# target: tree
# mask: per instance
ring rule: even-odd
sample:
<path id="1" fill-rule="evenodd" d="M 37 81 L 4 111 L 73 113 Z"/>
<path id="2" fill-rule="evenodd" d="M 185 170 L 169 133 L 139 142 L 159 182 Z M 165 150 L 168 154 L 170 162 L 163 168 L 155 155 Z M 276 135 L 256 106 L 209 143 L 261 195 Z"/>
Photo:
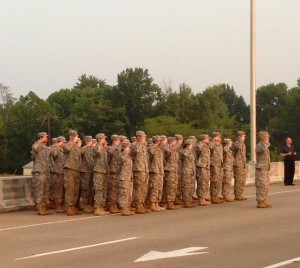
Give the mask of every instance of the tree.
<path id="1" fill-rule="evenodd" d="M 100 79 L 97 77 L 93 75 L 86 76 L 88 75 L 84 74 L 78 77 L 78 83 L 77 81 L 74 87 L 76 89 L 82 89 L 87 87 L 94 88 L 103 88 L 107 85 L 106 84 L 105 80 Z"/>

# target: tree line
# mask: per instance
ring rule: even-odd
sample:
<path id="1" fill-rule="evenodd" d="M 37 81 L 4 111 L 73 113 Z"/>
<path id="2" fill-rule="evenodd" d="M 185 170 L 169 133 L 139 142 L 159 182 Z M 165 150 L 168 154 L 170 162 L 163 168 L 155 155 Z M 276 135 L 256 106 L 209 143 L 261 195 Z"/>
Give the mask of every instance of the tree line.
<path id="1" fill-rule="evenodd" d="M 51 128 L 51 136 L 67 135 L 69 129 L 76 129 L 82 137 L 86 135 L 94 135 L 100 132 L 110 135 L 116 133 L 131 136 L 138 130 L 144 130 L 149 137 L 156 134 L 172 135 L 179 133 L 186 137 L 190 135 L 198 136 L 203 133 L 210 133 L 214 131 L 220 131 L 224 137 L 235 139 L 236 130 L 245 130 L 248 135 L 248 147 L 249 149 L 250 119 L 250 107 L 241 96 L 237 95 L 233 87 L 227 84 L 220 84 L 209 87 L 202 91 L 197 93 L 184 82 L 175 89 L 168 85 L 158 86 L 154 81 L 147 69 L 137 68 L 128 68 L 117 75 L 117 85 L 108 85 L 104 79 L 100 79 L 96 76 L 84 74 L 78 77 L 73 88 L 62 89 L 53 93 L 45 100 L 40 98 L 33 90 L 26 95 L 15 99 L 9 88 L 0 83 L 0 173 L 21 173 L 23 165 L 31 160 L 30 152 L 37 133 L 41 131 L 47 131 L 50 124 Z M 286 136 L 292 136 L 297 146 L 300 142 L 300 127 L 298 120 L 300 113 L 300 77 L 296 87 L 289 89 L 285 83 L 273 84 L 268 84 L 257 89 L 257 129 L 270 131 L 272 144 L 271 155 L 273 161 L 281 160 L 278 153 Z"/>

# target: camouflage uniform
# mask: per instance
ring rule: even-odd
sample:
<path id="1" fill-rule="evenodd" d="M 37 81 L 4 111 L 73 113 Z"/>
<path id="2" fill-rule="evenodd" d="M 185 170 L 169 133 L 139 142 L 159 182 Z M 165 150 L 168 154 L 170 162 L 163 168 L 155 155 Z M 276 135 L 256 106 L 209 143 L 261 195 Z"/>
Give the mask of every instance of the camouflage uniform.
<path id="1" fill-rule="evenodd" d="M 120 170 L 121 166 L 121 145 L 112 145 L 110 146 L 109 146 L 107 151 L 108 155 L 109 170 L 108 181 L 108 203 L 111 204 L 116 204 L 118 200 L 119 183 L 118 174 Z"/>
<path id="2" fill-rule="evenodd" d="M 149 200 L 151 203 L 155 203 L 160 202 L 162 197 L 163 183 L 164 169 L 163 164 L 164 156 L 162 148 L 155 144 L 151 144 L 148 149 L 149 155 Z"/>
<path id="3" fill-rule="evenodd" d="M 64 189 L 64 170 L 65 156 L 63 150 L 64 149 L 60 147 L 56 147 L 50 151 L 51 158 L 53 163 L 53 167 L 52 171 L 53 173 L 54 193 L 54 197 L 55 203 L 56 205 L 61 204 L 63 203 Z"/>
<path id="4" fill-rule="evenodd" d="M 91 147 L 87 145 L 86 145 L 81 148 L 81 156 L 82 158 L 80 170 L 80 193 L 82 200 L 81 200 L 83 205 L 92 205 L 93 201 L 94 194 L 93 175 L 94 158 L 93 157 L 93 147 Z"/>
<path id="5" fill-rule="evenodd" d="M 209 190 L 210 172 L 210 152 L 209 145 L 202 142 L 200 142 L 197 146 L 198 158 L 196 171 L 197 183 L 197 197 L 200 198 L 206 198 L 208 194 Z"/>
<path id="6" fill-rule="evenodd" d="M 194 191 L 191 187 L 196 183 L 194 182 L 196 173 L 195 160 L 194 150 L 189 148 L 185 148 L 182 153 L 182 193 L 183 201 L 186 202 L 192 202 L 192 197 L 194 193 Z"/>
<path id="7" fill-rule="evenodd" d="M 107 149 L 101 144 L 97 144 L 93 149 L 94 157 L 95 161 L 93 170 L 94 172 L 93 178 L 95 190 L 95 194 L 94 198 L 95 202 L 95 207 L 104 207 L 106 203 L 107 195 L 107 178 L 108 166 Z"/>
<path id="8" fill-rule="evenodd" d="M 183 151 L 183 147 L 179 147 L 177 148 L 178 158 L 178 165 L 177 163 L 178 168 L 177 172 L 178 178 L 177 188 L 176 197 L 180 199 L 182 198 L 182 167 L 182 163 L 183 157 L 182 155 Z"/>
<path id="9" fill-rule="evenodd" d="M 164 169 L 165 173 L 164 180 L 164 186 L 163 188 L 165 197 L 167 202 L 174 202 L 176 197 L 177 188 L 178 180 L 178 152 L 176 148 L 171 148 L 173 147 L 169 146 L 165 148 L 164 155 Z"/>
<path id="10" fill-rule="evenodd" d="M 242 196 L 243 194 L 243 189 L 245 186 L 247 176 L 246 161 L 246 146 L 243 142 L 237 141 L 233 143 L 233 150 L 232 148 L 234 159 L 233 163 L 234 183 L 234 195 L 237 196 Z"/>
<path id="11" fill-rule="evenodd" d="M 65 171 L 64 177 L 65 197 L 65 201 L 68 206 L 75 206 L 78 200 L 80 184 L 80 172 L 81 158 L 81 154 L 80 149 L 77 144 L 71 141 L 68 141 L 64 146 L 64 150 L 65 156 L 66 158 L 64 167 Z"/>
<path id="12" fill-rule="evenodd" d="M 257 144 L 256 149 L 256 154 L 257 158 L 255 175 L 256 195 L 256 200 L 259 201 L 265 201 L 267 197 L 269 191 L 270 175 L 269 177 L 270 165 L 270 155 L 269 148 L 270 144 L 261 142 Z"/>
<path id="13" fill-rule="evenodd" d="M 130 207 L 131 201 L 132 203 L 133 182 L 132 161 L 131 157 L 126 153 L 122 152 L 120 156 L 120 169 L 117 175 L 118 176 L 119 184 L 119 193 L 118 202 L 121 208 Z"/>
<path id="14" fill-rule="evenodd" d="M 147 145 L 146 143 L 136 142 L 136 144 L 132 146 L 133 171 L 134 178 L 133 183 L 134 190 L 133 195 L 133 201 L 136 203 L 144 203 L 146 199 L 147 195 L 148 185 L 149 175 L 148 160 Z"/>
<path id="15" fill-rule="evenodd" d="M 34 158 L 34 162 L 33 171 L 35 179 L 35 200 L 36 204 L 40 207 L 45 207 L 48 201 L 49 195 L 49 189 L 50 167 L 50 152 L 48 147 L 43 143 L 39 140 L 32 145 L 32 150 Z"/>
<path id="16" fill-rule="evenodd" d="M 54 185 L 54 180 L 55 174 L 53 172 L 54 164 L 51 156 L 50 158 L 50 169 L 49 186 L 49 192 L 50 208 L 53 204 L 55 199 L 54 196 L 54 190 L 55 192 Z M 50 152 L 50 156 L 51 154 L 51 152 L 56 150 L 57 146 L 54 144 L 52 144 L 49 148 Z M 52 141 L 54 140 L 53 138 Z"/>
<path id="17" fill-rule="evenodd" d="M 222 190 L 222 194 L 224 197 L 230 194 L 231 184 L 233 176 L 233 157 L 231 149 L 226 145 L 224 145 L 223 154 L 223 161 L 224 159 L 223 166 L 223 173 Z"/>
<path id="18" fill-rule="evenodd" d="M 213 196 L 217 196 L 220 194 L 222 185 L 223 175 L 223 147 L 221 144 L 217 144 L 213 142 L 211 142 L 209 146 L 210 148 L 211 153 L 210 162 L 210 195 Z"/>

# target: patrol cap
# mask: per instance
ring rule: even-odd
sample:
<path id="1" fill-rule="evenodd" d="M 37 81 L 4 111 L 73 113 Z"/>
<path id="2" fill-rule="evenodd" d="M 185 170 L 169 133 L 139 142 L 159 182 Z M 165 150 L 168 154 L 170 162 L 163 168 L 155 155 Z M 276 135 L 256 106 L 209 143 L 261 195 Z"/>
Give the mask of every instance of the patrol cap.
<path id="1" fill-rule="evenodd" d="M 120 140 L 120 136 L 115 134 L 114 134 L 111 136 L 111 140 Z"/>
<path id="2" fill-rule="evenodd" d="M 154 143 L 153 142 L 152 138 L 148 138 L 150 139 L 147 139 L 147 143 L 150 144 Z"/>
<path id="3" fill-rule="evenodd" d="M 206 139 L 206 138 L 210 138 L 208 134 L 203 134 L 199 136 L 199 140 L 202 141 Z"/>
<path id="4" fill-rule="evenodd" d="M 260 137 L 265 136 L 270 136 L 268 132 L 266 131 L 260 131 L 259 134 Z"/>
<path id="5" fill-rule="evenodd" d="M 47 136 L 49 135 L 45 132 L 42 132 L 38 133 L 38 135 L 39 139 L 41 137 Z"/>
<path id="6" fill-rule="evenodd" d="M 194 136 L 189 136 L 188 139 L 195 140 L 197 138 Z"/>
<path id="7" fill-rule="evenodd" d="M 137 140 L 136 137 L 137 136 L 132 136 L 131 139 L 132 142 L 135 142 Z"/>
<path id="8" fill-rule="evenodd" d="M 75 130 L 69 130 L 69 132 L 68 132 L 70 136 L 77 136 L 78 134 L 79 133 Z"/>
<path id="9" fill-rule="evenodd" d="M 53 143 L 57 142 L 57 138 L 55 137 L 53 138 L 52 138 L 51 142 L 52 140 L 52 144 Z"/>
<path id="10" fill-rule="evenodd" d="M 98 133 L 95 137 L 96 139 L 100 139 L 107 138 L 105 134 L 103 133 Z"/>
<path id="11" fill-rule="evenodd" d="M 180 134 L 175 134 L 174 136 L 176 140 L 184 139 L 182 138 L 184 137 Z"/>
<path id="12" fill-rule="evenodd" d="M 161 135 L 160 138 L 162 140 L 166 140 L 168 138 L 164 135 Z"/>
<path id="13" fill-rule="evenodd" d="M 145 132 L 143 131 L 137 131 L 136 134 L 136 136 L 146 136 Z"/>
<path id="14" fill-rule="evenodd" d="M 222 136 L 220 132 L 213 132 L 212 135 L 213 138 L 218 136 Z"/>
<path id="15" fill-rule="evenodd" d="M 160 140 L 161 140 L 161 136 L 157 135 L 156 135 L 152 137 L 152 141 L 154 142 Z"/>
<path id="16" fill-rule="evenodd" d="M 167 138 L 168 142 L 171 142 L 176 141 L 176 138 L 174 137 L 169 137 Z"/>
<path id="17" fill-rule="evenodd" d="M 190 139 L 186 139 L 188 140 L 185 140 L 184 144 L 186 145 L 190 145 L 193 144 L 193 141 Z"/>
<path id="18" fill-rule="evenodd" d="M 242 135 L 246 136 L 246 133 L 243 131 L 237 131 L 237 136 L 244 136 Z"/>
<path id="19" fill-rule="evenodd" d="M 232 142 L 232 140 L 227 138 L 226 137 L 223 141 L 224 144 L 230 144 L 228 143 Z"/>
<path id="20" fill-rule="evenodd" d="M 132 144 L 128 141 L 125 141 L 121 143 L 122 148 L 130 147 L 131 145 Z"/>
<path id="21" fill-rule="evenodd" d="M 64 136 L 59 136 L 58 138 L 57 136 L 57 141 L 60 142 L 66 142 L 66 140 Z"/>
<path id="22" fill-rule="evenodd" d="M 92 136 L 85 136 L 84 139 L 86 141 L 91 141 L 93 139 Z"/>
<path id="23" fill-rule="evenodd" d="M 119 137 L 122 142 L 123 142 L 128 139 L 127 138 L 127 137 L 123 135 L 120 135 Z"/>

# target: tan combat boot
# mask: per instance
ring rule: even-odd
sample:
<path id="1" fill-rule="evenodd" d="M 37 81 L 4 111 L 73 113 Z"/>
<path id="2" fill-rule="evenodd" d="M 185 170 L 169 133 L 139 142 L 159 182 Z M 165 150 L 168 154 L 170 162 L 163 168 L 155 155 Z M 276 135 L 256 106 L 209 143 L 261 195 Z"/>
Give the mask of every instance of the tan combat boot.
<path id="1" fill-rule="evenodd" d="M 170 210 L 175 210 L 176 208 L 173 202 L 172 201 L 168 201 L 167 204 L 167 209 Z"/>
<path id="2" fill-rule="evenodd" d="M 176 197 L 174 203 L 176 205 L 183 205 L 184 203 L 180 197 Z"/>
<path id="3" fill-rule="evenodd" d="M 268 200 L 265 200 L 263 201 L 265 205 L 269 208 L 273 207 L 271 206 L 273 205 L 268 202 L 266 201 Z"/>
<path id="4" fill-rule="evenodd" d="M 213 195 L 212 197 L 211 195 L 211 203 L 214 204 L 220 204 L 220 198 L 219 200 L 218 196 Z"/>
<path id="5" fill-rule="evenodd" d="M 267 205 L 262 201 L 257 201 L 257 208 L 267 208 Z"/>
<path id="6" fill-rule="evenodd" d="M 200 206 L 206 206 L 207 204 L 207 203 L 203 197 L 201 197 L 198 199 L 199 205 Z"/>
<path id="7" fill-rule="evenodd" d="M 111 203 L 113 204 L 110 204 L 109 209 L 109 211 L 111 214 L 115 214 L 120 212 L 118 208 L 117 209 L 117 204 L 115 203 Z"/>
<path id="8" fill-rule="evenodd" d="M 235 195 L 235 199 L 233 200 L 239 201 L 243 201 L 247 200 L 247 198 L 241 195 Z"/>
<path id="9" fill-rule="evenodd" d="M 48 215 L 46 210 L 43 205 L 39 205 L 41 206 L 38 206 L 38 211 L 37 215 L 44 216 Z"/>
<path id="10" fill-rule="evenodd" d="M 76 216 L 76 214 L 74 210 L 73 206 L 68 206 L 66 214 L 69 216 Z"/>
<path id="11" fill-rule="evenodd" d="M 56 208 L 56 212 L 59 213 L 65 213 L 66 212 L 65 208 L 64 210 L 61 204 L 58 204 Z"/>
<path id="12" fill-rule="evenodd" d="M 76 215 L 81 215 L 81 213 L 77 207 L 75 206 L 73 206 L 73 209 Z"/>
<path id="13" fill-rule="evenodd" d="M 150 206 L 150 210 L 153 212 L 161 212 L 161 211 L 156 205 L 156 203 L 152 202 Z"/>
<path id="14" fill-rule="evenodd" d="M 91 211 L 93 213 L 95 209 L 93 205 L 91 204 L 89 204 L 88 207 Z"/>
<path id="15" fill-rule="evenodd" d="M 155 204 L 158 209 L 160 209 L 160 211 L 164 211 L 167 209 L 164 207 L 160 206 L 158 202 L 155 203 Z"/>
<path id="16" fill-rule="evenodd" d="M 128 207 L 124 207 L 123 209 L 122 207 L 121 214 L 123 216 L 131 216 L 132 215 Z"/>
<path id="17" fill-rule="evenodd" d="M 152 211 L 143 203 L 141 203 L 143 208 L 144 208 L 145 212 L 145 213 L 149 213 Z"/>
<path id="18" fill-rule="evenodd" d="M 226 195 L 222 197 L 224 198 L 221 200 L 224 200 L 226 202 L 231 202 L 235 201 L 228 196 L 230 195 Z"/>
<path id="19" fill-rule="evenodd" d="M 92 213 L 92 211 L 89 206 L 90 205 L 84 204 L 83 207 L 82 211 L 84 211 L 82 212 L 88 214 Z"/>
<path id="20" fill-rule="evenodd" d="M 192 203 L 188 201 L 184 201 L 183 206 L 185 208 L 193 208 L 193 207 Z"/>
<path id="21" fill-rule="evenodd" d="M 95 209 L 94 214 L 98 216 L 103 216 L 107 215 L 107 212 L 102 208 L 104 207 L 95 207 Z"/>
<path id="22" fill-rule="evenodd" d="M 144 207 L 142 206 L 142 202 L 141 204 L 140 202 L 136 204 L 136 208 L 135 213 L 138 214 L 145 214 L 146 213 Z"/>

